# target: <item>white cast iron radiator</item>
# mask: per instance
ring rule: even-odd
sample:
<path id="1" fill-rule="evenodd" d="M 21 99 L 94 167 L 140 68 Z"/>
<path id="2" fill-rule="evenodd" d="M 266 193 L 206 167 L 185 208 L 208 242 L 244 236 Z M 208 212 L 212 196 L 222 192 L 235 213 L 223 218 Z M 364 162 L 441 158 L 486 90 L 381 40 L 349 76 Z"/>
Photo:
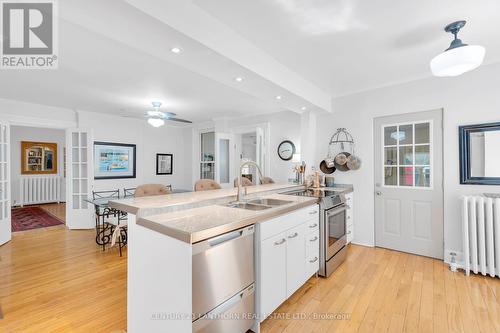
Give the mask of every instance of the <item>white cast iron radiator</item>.
<path id="1" fill-rule="evenodd" d="M 479 271 L 483 275 L 500 276 L 500 198 L 490 198 L 482 196 L 464 196 L 462 199 L 462 218 L 464 269 L 468 276 L 471 271 L 477 274 Z"/>
<path id="2" fill-rule="evenodd" d="M 26 176 L 20 178 L 20 205 L 36 204 L 56 202 L 59 203 L 61 200 L 61 186 L 63 181 L 63 177 L 55 176 Z"/>

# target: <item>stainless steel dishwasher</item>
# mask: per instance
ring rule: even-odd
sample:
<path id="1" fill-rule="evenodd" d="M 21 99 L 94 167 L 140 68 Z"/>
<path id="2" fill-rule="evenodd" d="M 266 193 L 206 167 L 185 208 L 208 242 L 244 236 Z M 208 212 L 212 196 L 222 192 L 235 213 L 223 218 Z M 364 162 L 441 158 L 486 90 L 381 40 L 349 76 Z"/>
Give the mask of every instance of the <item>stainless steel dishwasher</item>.
<path id="1" fill-rule="evenodd" d="M 193 319 L 193 332 L 200 333 L 245 333 L 255 323 L 252 317 L 255 312 L 254 289 L 254 225 L 237 230 L 197 243 L 193 245 L 192 261 L 193 275 L 192 287 Z"/>

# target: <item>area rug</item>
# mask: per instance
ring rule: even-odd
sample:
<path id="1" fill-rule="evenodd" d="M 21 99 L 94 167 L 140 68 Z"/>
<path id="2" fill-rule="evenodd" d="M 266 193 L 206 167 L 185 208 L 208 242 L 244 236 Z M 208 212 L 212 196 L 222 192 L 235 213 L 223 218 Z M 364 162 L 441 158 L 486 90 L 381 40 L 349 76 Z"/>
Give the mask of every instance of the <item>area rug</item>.
<path id="1" fill-rule="evenodd" d="M 64 224 L 64 222 L 58 219 L 41 208 L 39 207 L 24 207 L 11 209 L 12 232 L 22 231 L 40 228 Z"/>

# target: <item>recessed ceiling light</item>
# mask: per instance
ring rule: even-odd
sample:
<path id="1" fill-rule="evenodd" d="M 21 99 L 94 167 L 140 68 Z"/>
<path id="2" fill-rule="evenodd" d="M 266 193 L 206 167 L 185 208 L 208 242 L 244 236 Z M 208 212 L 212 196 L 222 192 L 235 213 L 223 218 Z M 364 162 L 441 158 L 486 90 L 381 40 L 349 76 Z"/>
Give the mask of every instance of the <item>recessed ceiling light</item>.
<path id="1" fill-rule="evenodd" d="M 182 50 L 178 47 L 174 47 L 171 49 L 171 53 L 172 52 L 176 54 L 178 54 L 182 52 Z"/>
<path id="2" fill-rule="evenodd" d="M 278 95 L 275 97 L 277 100 L 281 100 L 282 98 L 282 96 Z"/>
<path id="3" fill-rule="evenodd" d="M 241 77 L 236 77 L 234 80 L 238 82 L 242 82 L 244 79 Z"/>
<path id="4" fill-rule="evenodd" d="M 303 111 L 305 111 L 307 108 L 308 107 L 302 106 L 301 109 Z"/>

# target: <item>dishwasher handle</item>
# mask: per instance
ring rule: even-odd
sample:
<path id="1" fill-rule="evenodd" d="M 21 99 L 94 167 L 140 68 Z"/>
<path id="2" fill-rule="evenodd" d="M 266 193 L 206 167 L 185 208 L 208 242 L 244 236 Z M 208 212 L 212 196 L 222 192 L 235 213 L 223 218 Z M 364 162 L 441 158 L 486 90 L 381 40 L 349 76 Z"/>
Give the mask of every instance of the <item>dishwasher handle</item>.
<path id="1" fill-rule="evenodd" d="M 193 255 L 200 253 L 209 249 L 240 238 L 252 235 L 254 234 L 254 226 L 252 225 L 247 227 L 226 233 L 203 241 L 193 244 Z"/>
<path id="2" fill-rule="evenodd" d="M 207 241 L 210 247 L 213 247 L 226 242 L 233 240 L 242 236 L 243 234 L 243 230 L 237 230 L 232 232 L 231 232 L 212 238 Z"/>

